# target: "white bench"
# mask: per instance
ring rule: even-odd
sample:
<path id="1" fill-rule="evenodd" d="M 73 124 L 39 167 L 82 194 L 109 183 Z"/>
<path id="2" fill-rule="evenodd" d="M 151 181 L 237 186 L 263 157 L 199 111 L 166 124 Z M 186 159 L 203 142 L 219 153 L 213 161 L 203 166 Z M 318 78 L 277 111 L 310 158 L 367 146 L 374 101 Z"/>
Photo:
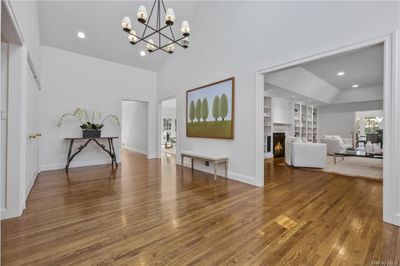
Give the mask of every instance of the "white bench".
<path id="1" fill-rule="evenodd" d="M 193 171 L 193 160 L 195 159 L 199 159 L 212 162 L 214 166 L 214 178 L 216 181 L 217 175 L 217 168 L 218 164 L 223 163 L 224 163 L 225 169 L 225 178 L 227 178 L 228 164 L 229 157 L 225 156 L 217 155 L 206 154 L 202 154 L 191 151 L 182 151 L 181 154 L 181 162 L 182 168 L 184 165 L 184 158 L 186 157 L 191 158 L 191 167 Z"/>

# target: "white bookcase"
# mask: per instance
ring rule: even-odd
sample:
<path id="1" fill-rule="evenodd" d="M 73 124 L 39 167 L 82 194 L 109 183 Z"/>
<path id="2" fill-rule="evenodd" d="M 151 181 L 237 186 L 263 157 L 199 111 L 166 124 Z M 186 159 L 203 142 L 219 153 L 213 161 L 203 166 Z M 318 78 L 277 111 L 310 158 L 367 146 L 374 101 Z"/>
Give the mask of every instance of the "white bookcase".
<path id="1" fill-rule="evenodd" d="M 264 156 L 265 158 L 272 157 L 273 153 L 272 150 L 272 107 L 272 97 L 266 94 L 264 96 Z"/>
<path id="2" fill-rule="evenodd" d="M 309 142 L 317 142 L 318 138 L 319 138 L 318 133 L 318 109 L 312 106 L 296 102 L 294 104 L 294 135 L 300 137 L 304 140 L 306 140 Z"/>

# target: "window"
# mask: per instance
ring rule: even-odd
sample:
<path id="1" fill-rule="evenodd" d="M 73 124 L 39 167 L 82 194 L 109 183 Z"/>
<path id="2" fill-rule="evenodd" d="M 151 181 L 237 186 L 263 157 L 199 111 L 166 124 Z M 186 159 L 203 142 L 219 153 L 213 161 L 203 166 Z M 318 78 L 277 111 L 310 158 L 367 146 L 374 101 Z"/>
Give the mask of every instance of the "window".
<path id="1" fill-rule="evenodd" d="M 364 118 L 365 128 L 365 134 L 374 133 L 379 129 L 380 129 L 380 127 L 379 125 L 383 119 L 382 117 L 376 117 L 369 116 L 371 117 L 366 117 Z"/>

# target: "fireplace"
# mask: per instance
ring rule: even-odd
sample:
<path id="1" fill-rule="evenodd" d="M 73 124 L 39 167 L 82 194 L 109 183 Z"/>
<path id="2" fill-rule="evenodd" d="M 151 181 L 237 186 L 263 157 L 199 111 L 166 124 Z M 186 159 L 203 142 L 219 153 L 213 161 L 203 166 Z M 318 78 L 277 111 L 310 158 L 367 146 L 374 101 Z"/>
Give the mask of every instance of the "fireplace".
<path id="1" fill-rule="evenodd" d="M 273 133 L 273 154 L 275 158 L 282 157 L 286 156 L 285 155 L 285 133 Z"/>

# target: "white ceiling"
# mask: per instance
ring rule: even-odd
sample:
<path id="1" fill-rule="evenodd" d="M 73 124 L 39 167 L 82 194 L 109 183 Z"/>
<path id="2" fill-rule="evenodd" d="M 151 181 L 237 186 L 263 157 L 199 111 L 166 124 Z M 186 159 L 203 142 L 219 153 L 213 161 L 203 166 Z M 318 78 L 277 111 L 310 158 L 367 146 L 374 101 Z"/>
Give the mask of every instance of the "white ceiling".
<path id="1" fill-rule="evenodd" d="M 136 20 L 136 15 L 137 9 L 140 4 L 145 4 L 149 13 L 153 1 L 39 1 L 39 18 L 41 38 L 41 43 L 45 45 L 124 64 L 156 71 L 160 68 L 164 61 L 169 56 L 173 56 L 160 51 L 156 53 L 147 55 L 143 57 L 138 53 L 145 48 L 142 42 L 133 48 L 129 43 L 127 35 L 121 28 L 121 21 L 124 16 L 130 16 L 134 27 L 138 28 L 138 23 Z M 174 9 L 177 19 L 175 33 L 179 35 L 181 20 L 190 20 L 198 4 L 197 2 L 185 1 L 165 1 L 166 6 Z M 79 31 L 83 31 L 86 35 L 85 39 L 80 39 L 75 35 Z M 186 52 L 182 49 L 176 49 L 176 53 Z M 139 29 L 138 34 L 143 32 Z"/>
<path id="2" fill-rule="evenodd" d="M 305 102 L 310 101 L 317 105 L 335 103 L 365 101 L 382 99 L 383 95 L 383 45 L 376 45 L 369 47 L 360 49 L 334 56 L 328 57 L 282 70 L 265 75 L 265 82 L 271 83 L 266 85 L 266 89 L 270 88 L 277 97 L 290 98 L 295 95 L 296 100 Z M 329 101 L 324 100 L 329 88 L 336 95 Z M 326 86 L 318 85 L 321 87 L 317 92 L 310 84 L 319 84 L 321 80 L 326 84 L 332 86 Z M 302 70 L 300 77 L 292 73 L 297 69 Z M 345 72 L 344 76 L 336 76 L 339 71 Z M 359 84 L 359 88 L 352 88 L 352 84 Z M 271 88 L 271 84 L 275 84 L 275 88 Z M 309 79 L 304 79 L 305 75 Z"/>
<path id="3" fill-rule="evenodd" d="M 322 105 L 326 104 L 326 103 L 316 100 L 310 97 L 305 96 L 301 94 L 290 91 L 274 85 L 267 83 L 265 83 L 265 92 L 269 95 L 273 97 L 275 96 L 278 97 L 293 101 L 298 102 L 306 103 L 314 105 Z"/>
<path id="4" fill-rule="evenodd" d="M 351 89 L 353 84 L 359 84 L 361 89 L 362 87 L 383 86 L 383 44 L 353 51 L 350 53 L 341 54 L 337 56 L 314 61 L 309 63 L 303 64 L 301 66 L 317 76 L 323 79 L 338 89 L 341 90 Z M 339 71 L 345 72 L 345 75 L 341 76 L 336 76 Z"/>

